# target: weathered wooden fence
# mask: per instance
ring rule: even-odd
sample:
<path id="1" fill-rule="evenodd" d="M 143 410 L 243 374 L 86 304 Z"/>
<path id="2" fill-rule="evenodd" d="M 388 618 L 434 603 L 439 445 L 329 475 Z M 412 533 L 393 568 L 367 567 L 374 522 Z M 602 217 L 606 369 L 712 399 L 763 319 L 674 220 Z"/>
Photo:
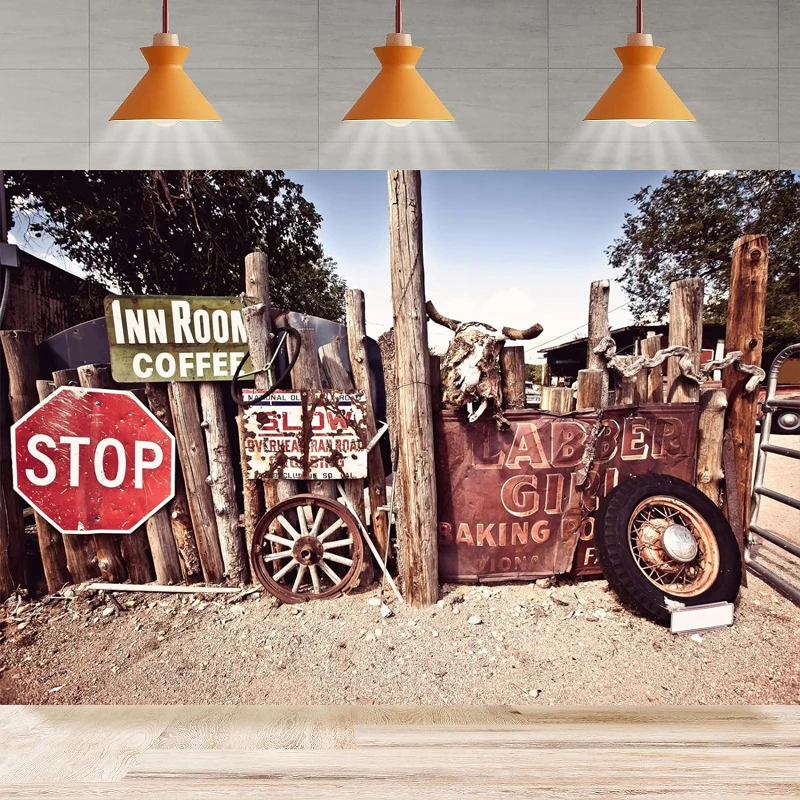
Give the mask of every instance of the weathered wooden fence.
<path id="1" fill-rule="evenodd" d="M 22 505 L 21 497 L 10 497 L 15 514 L 0 510 L 0 601 L 20 588 L 36 590 L 36 573 L 43 574 L 47 592 L 58 592 L 65 584 L 95 582 L 175 585 L 180 583 L 243 586 L 252 581 L 249 554 L 256 523 L 268 507 L 299 492 L 297 481 L 249 480 L 243 457 L 241 412 L 238 417 L 240 438 L 232 437 L 223 392 L 228 390 L 224 382 L 190 382 L 148 383 L 133 390 L 177 440 L 176 490 L 174 498 L 131 534 L 62 535 L 50 523 Z M 374 436 L 377 426 L 371 400 L 374 392 L 373 377 L 368 365 L 364 298 L 358 289 L 347 292 L 347 336 L 318 350 L 313 328 L 301 329 L 302 350 L 292 376 L 293 388 L 357 390 L 366 394 L 369 433 Z M 34 336 L 27 331 L 0 330 L 0 343 L 9 375 L 9 397 L 13 422 L 19 419 L 58 387 L 117 388 L 109 366 L 97 363 L 42 376 Z M 243 310 L 254 369 L 264 368 L 270 357 L 272 316 L 269 301 L 269 263 L 265 253 L 254 253 L 246 258 L 244 294 L 257 301 Z M 386 510 L 385 475 L 378 447 L 370 456 L 368 480 L 345 481 L 349 501 L 366 524 L 364 489 L 369 486 L 369 514 L 379 551 L 384 552 L 389 534 Z M 335 482 L 309 482 L 309 490 L 335 499 Z M 29 522 L 36 526 L 36 545 L 26 558 L 32 569 L 23 569 Z M 373 561 L 367 556 L 360 578 L 361 585 L 371 583 L 375 573 Z M 343 366 L 342 351 L 346 346 L 352 367 L 352 379 Z M 265 374 L 255 375 L 256 388 L 264 390 Z M 241 474 L 242 492 L 237 491 L 237 474 Z"/>
<path id="2" fill-rule="evenodd" d="M 739 238 L 733 245 L 731 311 L 727 327 L 726 350 L 728 354 L 738 352 L 742 355 L 727 365 L 723 386 L 704 386 L 690 375 L 699 373 L 703 323 L 703 281 L 693 277 L 671 283 L 670 302 L 669 347 L 687 347 L 691 355 L 682 358 L 675 354 L 652 367 L 646 362 L 632 374 L 622 371 L 636 364 L 635 356 L 617 356 L 610 362 L 602 342 L 609 336 L 608 309 L 608 281 L 597 281 L 591 285 L 589 310 L 588 367 L 578 373 L 577 390 L 565 387 L 543 387 L 542 409 L 564 414 L 574 410 L 601 409 L 607 405 L 609 384 L 614 385 L 614 403 L 624 405 L 658 402 L 679 403 L 699 403 L 701 409 L 698 438 L 696 486 L 719 506 L 734 491 L 741 509 L 731 521 L 734 530 L 742 527 L 747 519 L 758 391 L 745 391 L 745 385 L 754 373 L 751 367 L 760 367 L 765 307 L 765 292 L 768 262 L 768 243 L 765 236 L 752 235 Z M 640 342 L 641 356 L 651 361 L 662 348 L 662 336 L 654 335 Z M 736 457 L 726 473 L 723 467 L 723 440 L 727 432 L 734 440 Z M 711 372 L 707 366 L 702 375 Z"/>

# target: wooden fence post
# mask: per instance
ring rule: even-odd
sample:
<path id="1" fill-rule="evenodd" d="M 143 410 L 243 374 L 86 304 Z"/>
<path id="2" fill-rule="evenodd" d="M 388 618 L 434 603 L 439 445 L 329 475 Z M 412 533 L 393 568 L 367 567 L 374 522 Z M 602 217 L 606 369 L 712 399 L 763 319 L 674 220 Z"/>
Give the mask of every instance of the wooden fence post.
<path id="1" fill-rule="evenodd" d="M 109 582 L 119 582 L 124 579 L 126 571 L 133 583 L 146 583 L 155 579 L 147 547 L 146 526 L 142 526 L 128 534 L 97 534 L 93 536 L 97 556 L 97 560 L 103 579 Z M 80 385 L 85 388 L 104 389 L 113 389 L 117 386 L 112 377 L 109 365 L 86 365 L 78 368 L 78 374 Z"/>
<path id="2" fill-rule="evenodd" d="M 13 422 L 17 421 L 38 404 L 40 399 L 37 390 L 37 378 L 39 370 L 39 358 L 33 333 L 25 331 L 1 331 L 0 339 L 8 368 L 9 382 L 9 398 Z M 65 585 L 70 583 L 62 535 L 38 513 L 34 513 L 39 548 L 48 592 L 52 594 L 58 591 Z M 0 567 L 0 594 L 3 594 L 5 588 Z M 4 524 L 0 518 L 0 527 Z"/>
<path id="3" fill-rule="evenodd" d="M 176 443 L 187 492 L 188 503 L 204 578 L 207 583 L 222 583 L 224 579 L 224 569 L 210 486 L 207 482 L 209 471 L 199 413 L 195 386 L 188 382 L 171 382 L 169 388 L 170 404 L 175 427 Z"/>
<path id="4" fill-rule="evenodd" d="M 592 282 L 590 289 L 587 342 L 587 370 L 602 370 L 603 372 L 600 406 L 605 407 L 608 403 L 609 379 L 607 365 L 603 354 L 594 352 L 601 340 L 610 335 L 609 318 L 609 306 L 610 284 L 609 280 L 604 279 Z"/>
<path id="5" fill-rule="evenodd" d="M 663 379 L 664 375 L 664 366 L 662 364 L 647 371 L 647 391 L 646 396 L 642 399 L 646 402 L 662 403 L 664 399 Z M 651 358 L 655 355 L 658 350 L 662 349 L 662 337 L 661 334 L 645 338 L 640 342 L 642 355 Z"/>
<path id="6" fill-rule="evenodd" d="M 526 407 L 525 380 L 526 376 L 525 361 L 525 346 L 511 346 L 505 345 L 501 351 L 500 356 L 500 366 L 504 407 L 508 409 L 522 409 Z"/>
<path id="7" fill-rule="evenodd" d="M 696 487 L 705 494 L 719 507 L 721 501 L 721 493 L 724 476 L 722 458 L 725 412 L 728 404 L 725 389 L 703 388 L 699 399 L 701 412 L 699 422 L 697 452 Z"/>
<path id="8" fill-rule="evenodd" d="M 578 380 L 576 406 L 576 410 L 599 410 L 603 405 L 603 393 L 608 377 L 605 369 L 586 369 L 578 372 Z"/>
<path id="9" fill-rule="evenodd" d="M 354 385 L 344 366 L 341 351 L 342 342 L 338 338 L 319 349 L 321 369 L 331 390 L 349 392 L 354 391 Z M 364 494 L 364 479 L 344 479 L 343 484 L 344 491 L 358 517 L 366 526 L 366 516 Z M 361 572 L 359 579 L 359 585 L 363 587 L 371 585 L 374 580 L 374 569 L 372 559 L 368 551 L 363 560 Z"/>
<path id="10" fill-rule="evenodd" d="M 269 263 L 267 253 L 257 251 L 245 256 L 245 295 L 256 300 L 258 308 L 253 317 L 246 307 L 243 314 L 247 332 L 251 363 L 254 369 L 265 368 L 271 354 L 270 332 L 271 328 Z M 265 511 L 265 495 L 272 501 L 266 505 L 272 505 L 277 498 L 274 482 L 265 480 L 263 484 L 257 479 L 248 479 L 247 461 L 244 444 L 244 409 L 240 408 L 237 419 L 241 459 L 245 545 L 246 553 L 250 554 L 255 527 Z M 263 392 L 267 387 L 268 377 L 262 373 L 255 376 L 255 387 Z"/>
<path id="11" fill-rule="evenodd" d="M 292 387 L 295 391 L 308 390 L 322 390 L 323 385 L 319 359 L 316 343 L 316 334 L 314 328 L 300 328 L 301 342 L 299 355 L 292 371 Z M 321 495 L 335 501 L 339 496 L 335 481 L 327 480 L 307 480 L 308 492 Z M 294 354 L 294 344 L 290 342 L 290 354 Z"/>
<path id="12" fill-rule="evenodd" d="M 738 350 L 743 353 L 743 363 L 760 366 L 762 358 L 768 272 L 768 238 L 762 235 L 745 235 L 736 240 L 733 250 L 726 334 L 726 352 Z M 723 375 L 723 384 L 728 394 L 727 427 L 733 438 L 738 489 L 742 512 L 741 520 L 742 530 L 746 532 L 749 528 L 750 512 L 750 492 L 753 464 L 758 392 L 749 394 L 744 391 L 746 376 L 730 368 Z"/>
<path id="13" fill-rule="evenodd" d="M 542 393 L 541 410 L 563 415 L 571 412 L 573 407 L 573 390 L 569 387 L 543 387 Z"/>
<path id="14" fill-rule="evenodd" d="M 358 289 L 347 289 L 345 295 L 348 347 L 355 390 L 365 393 L 367 407 L 367 432 L 370 439 L 376 435 L 377 425 L 373 404 L 374 384 L 367 357 L 367 342 L 364 292 Z M 368 457 L 368 479 L 369 501 L 373 535 L 378 552 L 382 554 L 387 551 L 390 535 L 388 514 L 384 509 L 387 504 L 386 477 L 380 444 L 376 444 Z"/>
<path id="15" fill-rule="evenodd" d="M 615 375 L 616 386 L 615 399 L 615 405 L 633 405 L 640 402 L 638 392 L 638 375 L 629 378 L 624 376 L 621 372 L 617 371 Z M 617 359 L 621 366 L 627 366 L 634 360 L 634 356 L 618 356 Z"/>
<path id="16" fill-rule="evenodd" d="M 27 570 L 22 498 L 13 490 L 10 428 L 12 421 L 11 407 L 9 402 L 8 377 L 4 358 L 0 357 L 0 492 L 3 496 L 0 506 L 0 582 L 0 600 L 4 600 L 16 590 L 18 586 L 25 587 L 27 582 Z"/>
<path id="17" fill-rule="evenodd" d="M 439 597 L 437 534 L 437 503 L 427 321 L 425 298 L 422 234 L 421 181 L 419 170 L 395 170 L 388 173 L 390 220 L 390 265 L 395 338 L 399 457 L 398 472 L 403 485 L 401 496 L 403 534 L 400 539 L 401 571 L 406 599 L 412 605 L 434 604 Z"/>
<path id="18" fill-rule="evenodd" d="M 180 560 L 180 566 L 184 579 L 188 582 L 199 580 L 202 575 L 202 568 L 200 562 L 181 470 L 176 465 L 175 496 L 167 506 L 172 535 Z M 158 420 L 174 435 L 174 423 L 171 412 L 167 387 L 160 383 L 149 383 L 145 385 L 146 396 L 151 410 Z M 158 562 L 155 567 L 158 571 Z"/>
<path id="19" fill-rule="evenodd" d="M 63 536 L 67 566 L 74 583 L 80 583 L 100 577 L 101 573 L 97 561 L 93 540 L 91 536 L 80 534 L 68 534 Z M 66 369 L 53 372 L 53 390 L 65 386 L 79 386 L 80 382 L 77 369 Z M 49 385 L 42 381 L 42 389 L 49 389 Z M 37 389 L 41 385 L 37 382 Z"/>
<path id="20" fill-rule="evenodd" d="M 239 525 L 239 516 L 230 442 L 228 434 L 221 385 L 217 382 L 199 382 L 199 394 L 203 428 L 205 433 L 209 467 L 209 478 L 226 576 L 230 583 L 243 585 L 249 580 L 249 564 L 244 541 Z"/>
<path id="21" fill-rule="evenodd" d="M 695 370 L 699 369 L 702 344 L 704 284 L 701 278 L 688 278 L 671 283 L 670 297 L 669 346 L 683 345 L 692 351 Z M 667 401 L 675 403 L 699 401 L 700 389 L 699 385 L 683 376 L 680 370 L 677 358 L 669 358 L 667 368 Z"/>

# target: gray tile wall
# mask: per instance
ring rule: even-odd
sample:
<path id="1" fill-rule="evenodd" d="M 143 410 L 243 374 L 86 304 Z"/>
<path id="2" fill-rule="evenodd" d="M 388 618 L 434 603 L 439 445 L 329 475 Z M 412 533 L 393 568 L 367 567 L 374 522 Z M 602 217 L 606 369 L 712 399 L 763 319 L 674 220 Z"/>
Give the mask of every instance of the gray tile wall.
<path id="1" fill-rule="evenodd" d="M 633 129 L 623 123 L 582 123 L 582 117 L 618 72 L 613 46 L 619 46 L 633 27 L 634 0 L 404 0 L 405 27 L 425 50 L 419 69 L 457 118 L 455 124 L 417 124 L 401 130 L 377 123 L 341 123 L 341 118 L 375 74 L 378 63 L 370 48 L 380 45 L 393 24 L 393 2 L 381 0 L 171 0 L 172 27 L 192 49 L 186 69 L 224 119 L 221 124 L 180 125 L 167 130 L 144 123 L 110 123 L 106 121 L 144 71 L 139 47 L 149 44 L 160 22 L 159 0 L 0 0 L 0 168 L 387 168 L 391 167 L 536 169 L 800 167 L 800 0 L 667 0 L 645 2 L 645 26 L 666 49 L 662 71 L 699 120 Z"/>

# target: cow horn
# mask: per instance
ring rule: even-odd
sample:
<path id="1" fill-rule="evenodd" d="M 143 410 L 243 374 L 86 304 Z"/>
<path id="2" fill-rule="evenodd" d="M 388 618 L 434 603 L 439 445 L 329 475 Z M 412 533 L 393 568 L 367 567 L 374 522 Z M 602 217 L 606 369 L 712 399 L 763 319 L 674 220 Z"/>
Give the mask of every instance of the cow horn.
<path id="1" fill-rule="evenodd" d="M 430 319 L 434 322 L 450 329 L 456 331 L 461 324 L 459 321 L 451 319 L 440 314 L 431 301 L 427 301 L 426 306 L 426 311 Z"/>
<path id="2" fill-rule="evenodd" d="M 536 338 L 542 333 L 543 329 L 540 324 L 534 324 L 534 325 L 524 330 L 507 327 L 502 328 L 503 335 L 510 340 L 527 340 Z"/>

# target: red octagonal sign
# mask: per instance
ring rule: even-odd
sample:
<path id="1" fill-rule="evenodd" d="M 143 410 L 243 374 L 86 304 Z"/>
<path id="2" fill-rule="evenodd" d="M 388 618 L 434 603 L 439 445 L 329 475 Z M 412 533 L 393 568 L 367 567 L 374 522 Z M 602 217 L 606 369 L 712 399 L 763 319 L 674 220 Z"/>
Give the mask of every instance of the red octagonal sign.
<path id="1" fill-rule="evenodd" d="M 62 533 L 130 533 L 174 496 L 175 438 L 134 395 L 125 391 L 61 387 L 12 426 L 13 470 L 14 489 Z"/>

